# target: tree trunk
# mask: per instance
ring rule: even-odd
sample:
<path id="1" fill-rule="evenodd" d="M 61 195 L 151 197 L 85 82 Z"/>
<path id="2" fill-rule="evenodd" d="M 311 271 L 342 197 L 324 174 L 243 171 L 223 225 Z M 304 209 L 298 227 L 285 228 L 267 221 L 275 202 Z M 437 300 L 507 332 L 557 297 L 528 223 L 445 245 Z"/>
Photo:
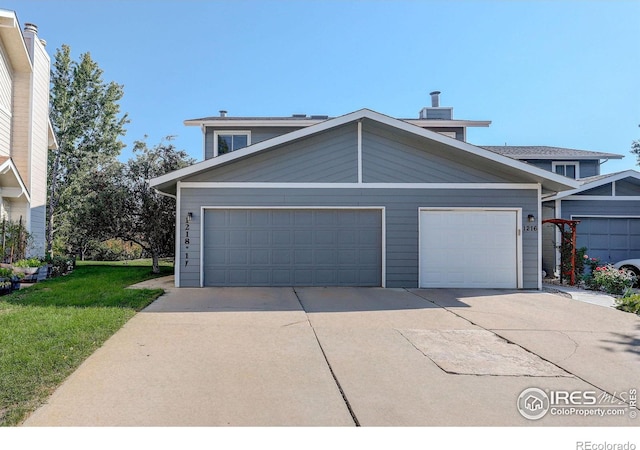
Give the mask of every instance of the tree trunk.
<path id="1" fill-rule="evenodd" d="M 160 273 L 159 262 L 159 258 L 157 253 L 156 252 L 152 252 L 152 273 L 154 274 L 158 274 Z"/>

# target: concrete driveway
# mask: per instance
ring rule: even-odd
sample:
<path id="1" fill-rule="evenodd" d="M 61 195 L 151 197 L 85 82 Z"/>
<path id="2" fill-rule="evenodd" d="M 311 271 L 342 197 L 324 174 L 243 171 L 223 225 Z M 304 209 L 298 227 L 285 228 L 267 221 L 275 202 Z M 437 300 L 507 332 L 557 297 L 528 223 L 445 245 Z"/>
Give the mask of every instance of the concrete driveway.
<path id="1" fill-rule="evenodd" d="M 640 320 L 637 316 L 543 292 L 460 290 L 415 290 L 364 288 L 174 288 L 136 316 L 98 350 L 24 424 L 30 426 L 426 426 L 504 425 L 583 426 L 623 426 L 640 424 L 636 409 L 630 409 L 616 399 L 628 400 L 629 390 L 640 388 Z M 585 405 L 579 405 L 568 415 L 547 414 L 537 421 L 524 418 L 517 409 L 518 396 L 527 388 L 537 388 L 547 393 L 570 392 L 589 403 L 589 397 L 579 397 L 585 392 L 595 392 L 600 409 L 623 411 L 624 416 L 585 416 Z"/>

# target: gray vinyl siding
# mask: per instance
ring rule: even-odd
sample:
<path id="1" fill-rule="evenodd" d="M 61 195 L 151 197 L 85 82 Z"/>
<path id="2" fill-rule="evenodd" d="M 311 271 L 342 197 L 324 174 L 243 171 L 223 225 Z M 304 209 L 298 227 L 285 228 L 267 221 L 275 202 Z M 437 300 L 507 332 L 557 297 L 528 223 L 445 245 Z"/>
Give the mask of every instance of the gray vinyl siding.
<path id="1" fill-rule="evenodd" d="M 538 168 L 552 172 L 552 161 L 548 160 L 523 160 L 526 162 Z"/>
<path id="2" fill-rule="evenodd" d="M 593 201 L 578 200 L 574 201 L 570 200 L 563 200 L 562 205 L 561 214 L 563 219 L 571 219 L 572 215 L 585 216 L 635 216 L 640 217 L 640 202 L 631 200 L 626 201 L 624 200 L 591 200 Z"/>
<path id="3" fill-rule="evenodd" d="M 510 182 L 515 181 L 498 173 L 495 167 L 483 169 L 484 162 L 479 157 L 476 162 L 470 154 L 464 162 L 451 155 L 451 148 L 438 142 L 425 140 L 407 133 L 399 133 L 386 126 L 368 121 L 364 121 L 362 142 L 363 154 L 363 179 L 364 183 L 389 182 L 428 183 L 498 182 Z"/>
<path id="4" fill-rule="evenodd" d="M 503 207 L 522 208 L 522 216 L 538 214 L 538 190 L 511 189 L 499 190 L 467 189 L 369 189 L 364 188 L 342 189 L 321 189 L 311 188 L 297 189 L 275 188 L 262 189 L 248 188 L 220 188 L 216 189 L 196 188 L 182 188 L 179 193 L 180 215 L 179 224 L 181 224 L 179 233 L 180 251 L 179 257 L 181 286 L 188 287 L 200 286 L 200 226 L 202 206 L 267 207 L 286 206 L 323 207 L 385 207 L 386 247 L 386 287 L 418 287 L 418 208 L 423 207 L 476 207 L 480 208 Z M 538 232 L 523 232 L 523 287 L 527 289 L 538 289 Z M 189 246 L 185 244 L 185 218 L 188 211 L 194 214 L 189 229 Z M 185 256 L 188 252 L 189 261 L 185 268 Z M 491 261 L 478 261 L 480 265 Z"/>
<path id="5" fill-rule="evenodd" d="M 295 131 L 304 127 L 267 127 L 227 127 L 221 128 L 207 127 L 205 133 L 204 139 L 205 145 L 205 159 L 211 159 L 214 155 L 214 131 L 235 131 L 240 130 L 245 131 L 249 131 L 251 136 L 250 141 L 252 145 L 269 139 Z"/>
<path id="6" fill-rule="evenodd" d="M 455 139 L 461 141 L 465 142 L 465 137 L 464 128 L 460 127 L 425 127 L 425 129 L 436 132 L 444 132 L 446 133 L 455 132 Z"/>
<path id="7" fill-rule="evenodd" d="M 591 189 L 583 191 L 575 195 L 586 196 L 608 196 L 612 195 L 612 185 L 613 184 L 609 183 L 604 185 Z"/>
<path id="8" fill-rule="evenodd" d="M 640 196 L 640 180 L 633 178 L 627 178 L 615 182 L 616 188 L 616 196 Z"/>
<path id="9" fill-rule="evenodd" d="M 219 166 L 204 173 L 186 179 L 183 181 L 212 181 L 221 182 L 230 181 L 239 182 L 357 182 L 357 125 L 352 123 L 307 138 L 299 142 L 293 142 L 265 151 L 250 156 L 243 160 L 236 160 L 231 164 Z"/>
<path id="10" fill-rule="evenodd" d="M 586 178 L 600 175 L 600 167 L 599 160 L 583 160 L 579 162 L 580 168 L 580 178 Z"/>

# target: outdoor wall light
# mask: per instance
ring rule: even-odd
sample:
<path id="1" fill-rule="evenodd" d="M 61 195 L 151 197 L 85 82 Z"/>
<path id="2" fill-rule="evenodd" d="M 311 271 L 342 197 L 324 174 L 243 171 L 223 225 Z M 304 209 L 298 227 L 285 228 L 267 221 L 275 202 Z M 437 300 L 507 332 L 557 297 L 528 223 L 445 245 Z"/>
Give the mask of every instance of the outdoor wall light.
<path id="1" fill-rule="evenodd" d="M 528 222 L 535 222 L 536 220 L 535 216 L 531 214 L 529 214 L 528 217 Z"/>
<path id="2" fill-rule="evenodd" d="M 192 212 L 188 212 L 186 218 L 186 222 L 189 223 L 190 223 L 193 217 L 193 213 Z"/>

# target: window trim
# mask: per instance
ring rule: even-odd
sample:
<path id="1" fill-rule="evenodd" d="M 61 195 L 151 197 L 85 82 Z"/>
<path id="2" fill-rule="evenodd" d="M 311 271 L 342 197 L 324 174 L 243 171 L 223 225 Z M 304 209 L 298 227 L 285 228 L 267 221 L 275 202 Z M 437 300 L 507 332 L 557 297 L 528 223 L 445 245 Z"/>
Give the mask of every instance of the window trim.
<path id="1" fill-rule="evenodd" d="M 576 180 L 580 179 L 580 165 L 578 161 L 553 161 L 552 164 L 552 172 L 557 174 L 556 169 L 557 166 L 562 166 L 573 165 L 575 168 L 575 178 Z M 565 168 L 565 172 L 566 174 L 566 170 Z M 567 175 L 562 175 L 565 176 Z"/>
<path id="2" fill-rule="evenodd" d="M 215 157 L 219 156 L 218 151 L 218 135 L 243 135 L 247 137 L 247 147 L 251 145 L 251 130 L 215 130 L 213 137 L 213 156 Z"/>

